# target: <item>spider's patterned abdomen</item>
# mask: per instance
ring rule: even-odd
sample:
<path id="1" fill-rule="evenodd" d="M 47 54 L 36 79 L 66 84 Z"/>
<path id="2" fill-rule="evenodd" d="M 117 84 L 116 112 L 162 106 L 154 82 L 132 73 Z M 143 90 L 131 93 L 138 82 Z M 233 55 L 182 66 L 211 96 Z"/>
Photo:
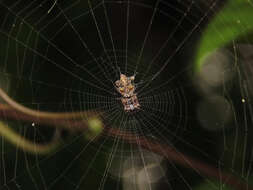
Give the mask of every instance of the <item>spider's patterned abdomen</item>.
<path id="1" fill-rule="evenodd" d="M 121 101 L 124 107 L 124 110 L 128 112 L 136 109 L 140 109 L 140 105 L 138 100 L 137 95 L 135 92 L 134 94 L 135 88 L 134 84 L 132 84 L 133 79 L 134 81 L 135 76 L 127 77 L 126 75 L 122 74 L 120 76 L 120 80 L 117 80 L 115 83 L 117 90 L 122 96 L 121 99 Z"/>

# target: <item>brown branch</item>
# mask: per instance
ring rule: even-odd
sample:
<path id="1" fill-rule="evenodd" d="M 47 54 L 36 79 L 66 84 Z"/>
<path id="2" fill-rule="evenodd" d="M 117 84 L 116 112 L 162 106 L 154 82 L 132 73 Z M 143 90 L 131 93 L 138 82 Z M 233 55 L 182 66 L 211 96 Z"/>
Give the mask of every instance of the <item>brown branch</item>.
<path id="1" fill-rule="evenodd" d="M 130 133 L 123 132 L 117 129 L 110 128 L 108 127 L 104 127 L 104 134 L 112 136 L 116 136 L 121 138 L 129 143 L 136 145 L 139 145 L 144 148 L 150 151 L 158 154 L 165 157 L 167 159 L 183 166 L 194 170 L 198 173 L 212 178 L 215 178 L 232 187 L 237 190 L 253 190 L 249 186 L 231 174 L 223 172 L 214 167 L 208 165 L 202 162 L 185 155 L 177 150 L 173 147 L 168 145 L 162 144 L 156 141 L 142 137 L 138 137 Z M 67 129 L 73 130 L 80 131 L 87 129 L 86 123 L 82 121 L 68 120 L 61 120 L 57 119 L 53 120 L 48 120 L 43 118 L 39 118 L 23 114 L 6 105 L 0 104 L 0 117 L 5 118 L 17 120 L 22 120 L 32 122 L 37 122 L 41 124 L 45 124 L 53 126 L 61 126 Z"/>
<path id="2" fill-rule="evenodd" d="M 196 171 L 197 173 L 206 175 L 206 176 L 220 180 L 225 184 L 226 184 L 232 187 L 237 190 L 253 190 L 253 188 L 248 185 L 230 173 L 222 172 L 216 168 L 208 165 L 198 160 L 196 160 L 190 157 L 185 155 L 177 150 L 177 149 L 173 147 L 168 145 L 162 144 L 156 141 L 148 139 L 144 137 L 136 137 L 135 135 L 128 133 L 124 132 L 124 133 L 119 130 L 110 128 L 112 129 L 107 129 L 107 133 L 113 136 L 121 137 L 123 139 L 127 141 L 132 144 L 137 144 L 146 149 L 150 151 L 158 154 L 165 157 L 169 160 L 181 165 L 192 169 Z"/>
<path id="3" fill-rule="evenodd" d="M 26 115 L 30 116 L 34 116 L 35 118 L 46 119 L 54 119 L 52 120 L 59 119 L 71 119 L 82 118 L 90 111 L 80 112 L 69 112 L 59 113 L 51 112 L 39 111 L 28 108 L 20 104 L 7 95 L 4 90 L 0 88 L 0 96 L 8 105 L 10 107 Z"/>
<path id="4" fill-rule="evenodd" d="M 128 142 L 135 145 L 139 145 L 144 148 L 148 150 L 163 156 L 169 160 L 186 167 L 190 168 L 194 170 L 198 173 L 212 178 L 216 178 L 219 182 L 220 179 L 224 184 L 227 184 L 237 190 L 253 190 L 253 189 L 239 179 L 233 175 L 228 173 L 222 172 L 216 168 L 208 165 L 202 162 L 185 155 L 177 150 L 173 147 L 168 145 L 162 144 L 156 141 L 148 139 L 144 137 L 138 137 L 130 133 L 123 132 L 119 130 L 108 127 L 102 126 L 104 129 L 104 134 L 119 137 Z M 4 119 L 10 119 L 26 121 L 39 123 L 57 127 L 61 127 L 70 130 L 80 130 L 82 131 L 88 129 L 89 125 L 87 120 L 83 119 L 85 114 L 86 118 L 95 117 L 99 117 L 99 114 L 95 112 L 85 112 L 63 113 L 56 113 L 36 111 L 25 107 L 19 104 L 13 100 L 0 88 L 0 96 L 5 100 L 8 105 L 0 104 L 0 116 Z"/>
<path id="5" fill-rule="evenodd" d="M 21 112 L 16 110 L 8 105 L 4 104 L 0 104 L 0 117 L 4 119 L 8 119 L 17 120 L 21 121 L 38 123 L 39 124 L 62 128 L 73 131 L 82 131 L 86 129 L 87 129 L 87 122 L 84 118 L 82 119 L 72 119 L 67 117 L 67 118 L 64 117 L 66 113 L 60 114 L 62 113 L 57 113 L 58 117 L 54 118 L 47 118 L 39 117 L 39 115 L 35 116 L 32 116 Z M 85 112 L 85 116 L 89 118 L 92 117 L 99 117 L 99 114 L 94 112 Z"/>

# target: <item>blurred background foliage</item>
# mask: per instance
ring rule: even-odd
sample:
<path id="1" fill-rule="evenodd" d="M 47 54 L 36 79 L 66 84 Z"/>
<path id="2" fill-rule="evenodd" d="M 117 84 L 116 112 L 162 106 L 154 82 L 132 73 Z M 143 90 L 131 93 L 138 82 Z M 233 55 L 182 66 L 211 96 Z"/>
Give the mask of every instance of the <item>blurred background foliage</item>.
<path id="1" fill-rule="evenodd" d="M 198 50 L 197 48 L 196 63 L 196 69 L 198 72 L 202 65 L 205 61 L 206 56 L 216 50 L 227 45 L 231 45 L 234 41 L 244 37 L 244 38 L 248 36 L 252 32 L 253 28 L 252 16 L 252 2 L 249 0 L 228 0 L 225 4 L 223 8 L 212 18 L 210 22 L 207 26 L 200 40 Z"/>
<path id="2" fill-rule="evenodd" d="M 251 45 L 253 22 L 253 5 L 251 0 L 229 0 L 222 2 L 216 2 L 214 7 L 213 1 L 200 2 L 200 0 L 195 2 L 204 11 L 212 10 L 206 19 L 198 9 L 192 13 L 190 21 L 183 25 L 185 31 L 178 32 L 167 50 L 170 54 L 173 48 L 178 48 L 180 40 L 192 29 L 192 25 L 197 27 L 192 36 L 172 61 L 172 66 L 166 67 L 153 87 L 177 73 L 190 65 L 191 69 L 188 75 L 180 78 L 180 84 L 174 83 L 174 88 L 183 87 L 186 80 L 191 79 L 191 88 L 185 91 L 186 99 L 189 99 L 188 114 L 187 128 L 182 130 L 182 136 L 188 144 L 178 142 L 175 146 L 182 152 L 230 172 L 249 183 L 251 172 L 252 122 L 253 115 L 250 99 L 253 92 L 251 53 L 253 49 Z M 80 48 L 80 39 L 67 35 L 74 32 L 69 28 L 54 33 L 66 23 L 66 17 L 70 19 L 86 13 L 89 9 L 88 1 L 79 1 L 75 4 L 71 1 L 59 1 L 60 9 L 57 5 L 48 14 L 44 14 L 51 8 L 53 1 L 35 1 L 28 6 L 29 1 L 5 1 L 1 0 L 0 16 L 1 32 L 0 36 L 1 86 L 9 95 L 22 104 L 35 109 L 51 111 L 76 110 L 82 110 L 88 106 L 64 103 L 78 101 L 82 102 L 95 100 L 62 90 L 71 88 L 106 95 L 99 91 L 94 90 L 60 70 L 58 66 L 53 66 L 52 62 L 60 63 L 70 71 L 81 75 L 85 81 L 93 81 L 92 77 L 82 74 L 80 67 L 74 68 L 53 48 L 54 44 L 62 48 L 67 55 L 71 55 L 75 60 L 87 65 L 90 70 L 96 73 L 94 62 L 88 63 L 89 55 Z M 0 150 L 1 154 L 1 189 L 74 189 L 77 182 L 82 178 L 86 179 L 80 184 L 79 189 L 98 189 L 103 178 L 108 172 L 110 176 L 106 180 L 104 186 L 113 189 L 132 189 L 137 187 L 132 184 L 131 178 L 138 178 L 131 173 L 131 169 L 144 173 L 140 163 L 140 157 L 136 156 L 130 168 L 129 163 L 122 166 L 125 172 L 121 177 L 117 160 L 110 160 L 110 154 L 118 151 L 110 148 L 115 144 L 114 139 L 107 141 L 105 135 L 95 142 L 91 141 L 95 134 L 101 133 L 100 121 L 90 120 L 93 130 L 90 134 L 73 134 L 66 130 L 61 131 L 63 145 L 56 150 L 44 156 L 28 153 L 16 146 L 11 145 L 6 138 L 2 138 Z M 154 189 L 164 189 L 163 178 L 168 178 L 172 189 L 188 189 L 201 190 L 222 189 L 226 190 L 233 189 L 211 179 L 205 182 L 205 176 L 200 177 L 192 170 L 176 164 L 176 169 L 168 162 L 157 156 L 146 152 L 146 158 L 152 157 L 146 165 L 153 166 L 158 163 L 166 170 L 160 175 L 154 175 Z M 50 127 L 18 121 L 4 121 L 11 127 L 29 140 L 35 143 L 45 143 L 50 141 L 55 131 Z M 141 63 L 142 69 L 156 47 L 161 47 L 161 42 L 167 37 L 168 25 L 172 28 L 176 26 L 177 22 L 173 22 L 160 15 L 155 23 L 156 28 L 153 32 L 157 42 L 152 42 Z M 94 31 L 94 27 L 90 19 L 85 17 L 82 21 L 71 21 L 80 33 L 88 33 L 84 38 L 90 48 L 97 52 L 96 57 L 100 57 L 101 53 L 97 36 Z M 138 8 L 131 16 L 138 21 L 133 25 L 136 41 L 142 34 L 142 25 L 150 20 L 152 10 Z M 115 14 L 122 16 L 112 18 L 115 28 L 114 39 L 120 44 L 121 34 L 125 34 L 126 28 L 117 28 L 125 12 L 114 6 Z M 123 142 L 118 149 L 120 158 L 129 156 L 130 148 L 134 155 L 139 149 Z M 175 1 L 171 5 L 186 12 L 185 7 Z M 159 8 L 165 12 L 171 11 L 165 4 L 161 4 Z M 128 45 L 133 51 L 137 51 L 135 43 Z M 144 2 L 151 7 L 155 5 L 156 1 Z M 94 7 L 102 1 L 96 0 L 91 3 Z M 183 182 L 178 170 L 182 173 L 187 183 Z M 177 11 L 171 13 L 172 17 L 177 18 Z M 203 152 L 212 157 L 208 158 L 203 156 Z M 201 24 L 197 25 L 200 18 L 204 20 Z M 107 168 L 112 162 L 115 167 Z M 62 9 L 65 10 L 65 15 L 60 14 Z M 113 121 L 116 126 L 120 121 Z M 147 187 L 147 183 L 139 188 Z M 104 76 L 98 76 L 102 81 Z M 196 147 L 202 151 L 196 151 Z M 162 66 L 157 63 L 156 67 Z"/>

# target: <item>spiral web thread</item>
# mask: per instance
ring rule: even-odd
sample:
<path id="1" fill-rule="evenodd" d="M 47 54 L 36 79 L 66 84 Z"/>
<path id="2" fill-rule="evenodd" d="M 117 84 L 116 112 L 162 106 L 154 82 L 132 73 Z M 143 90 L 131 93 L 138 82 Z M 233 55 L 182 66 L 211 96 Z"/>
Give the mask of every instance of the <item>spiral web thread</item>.
<path id="1" fill-rule="evenodd" d="M 0 20 L 1 88 L 23 105 L 39 110 L 62 111 L 75 111 L 92 110 L 102 114 L 102 118 L 106 127 L 118 129 L 123 133 L 131 133 L 137 138 L 146 137 L 171 146 L 180 152 L 186 152 L 215 165 L 220 168 L 224 168 L 239 175 L 245 180 L 249 180 L 251 157 L 248 152 L 247 134 L 242 132 L 246 126 L 239 128 L 241 122 L 248 122 L 250 104 L 245 101 L 242 121 L 236 120 L 238 112 L 231 108 L 237 103 L 226 92 L 227 85 L 235 82 L 231 80 L 222 84 L 222 98 L 227 98 L 232 111 L 233 128 L 227 133 L 225 119 L 217 124 L 221 130 L 215 132 L 206 130 L 200 127 L 196 114 L 199 98 L 195 91 L 197 85 L 188 79 L 193 67 L 191 58 L 195 44 L 207 21 L 217 11 L 218 1 L 166 1 L 162 0 L 152 1 L 131 0 L 117 1 L 98 0 L 90 1 L 62 1 L 38 0 L 30 1 L 20 0 L 16 1 L 2 0 L 0 4 Z M 121 137 L 104 134 L 99 138 L 85 139 L 85 134 L 71 134 L 65 131 L 67 137 L 62 139 L 63 145 L 56 151 L 46 156 L 33 155 L 12 146 L 2 137 L 1 142 L 1 172 L 0 189 L 103 189 L 193 189 L 205 182 L 216 190 L 223 185 L 210 179 L 193 168 L 185 168 L 144 149 L 137 145 L 127 143 Z M 130 113 L 126 113 L 120 100 L 121 96 L 115 89 L 115 81 L 119 79 L 120 73 L 130 76 L 136 74 L 135 82 L 137 96 L 142 109 Z M 8 121 L 9 126 L 15 128 L 22 135 L 35 142 L 46 142 L 54 132 L 50 128 L 42 129 L 39 124 Z M 227 165 L 227 151 L 232 158 Z M 233 59 L 238 55 L 234 52 L 229 57 Z M 211 147 L 223 147 L 217 151 Z M 206 122 L 204 117 L 200 123 Z"/>

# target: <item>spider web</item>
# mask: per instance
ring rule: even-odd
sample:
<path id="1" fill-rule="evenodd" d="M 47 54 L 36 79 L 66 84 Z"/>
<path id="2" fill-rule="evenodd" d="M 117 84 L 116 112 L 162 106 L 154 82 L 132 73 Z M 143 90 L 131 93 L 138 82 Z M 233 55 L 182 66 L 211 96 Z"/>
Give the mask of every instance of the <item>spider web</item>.
<path id="1" fill-rule="evenodd" d="M 184 0 L 171 1 L 159 0 L 155 1 L 134 0 L 112 1 L 106 0 L 81 1 L 23 0 L 13 1 L 1 0 L 0 5 L 0 33 L 1 87 L 12 97 L 25 106 L 39 110 L 69 112 L 91 110 L 101 113 L 106 127 L 119 130 L 124 134 L 132 133 L 138 139 L 145 137 L 173 147 L 178 151 L 235 174 L 248 182 L 251 171 L 250 164 L 252 160 L 249 144 L 249 131 L 252 115 L 249 99 L 252 94 L 250 74 L 246 72 L 248 64 L 243 68 L 239 67 L 236 61 L 241 47 L 234 44 L 233 48 L 217 51 L 214 57 L 220 56 L 225 59 L 229 59 L 231 64 L 225 68 L 221 65 L 223 75 L 214 75 L 212 79 L 216 86 L 207 89 L 208 83 L 203 82 L 202 76 L 196 80 L 192 74 L 193 66 L 192 59 L 197 42 L 207 23 L 221 6 L 217 0 L 203 1 Z M 222 183 L 209 178 L 192 168 L 186 168 L 134 144 L 129 144 L 121 136 L 104 134 L 98 138 L 86 139 L 85 132 L 77 134 L 62 130 L 62 145 L 56 151 L 44 156 L 28 153 L 10 144 L 2 136 L 1 141 L 0 189 L 112 189 L 196 189 L 202 184 L 207 184 L 214 189 L 222 188 Z M 120 73 L 130 76 L 136 74 L 135 81 L 137 95 L 141 110 L 129 113 L 125 112 L 114 84 L 119 78 Z M 48 126 L 20 121 L 7 121 L 8 125 L 16 130 L 23 136 L 37 143 L 49 142 L 55 130 Z"/>

